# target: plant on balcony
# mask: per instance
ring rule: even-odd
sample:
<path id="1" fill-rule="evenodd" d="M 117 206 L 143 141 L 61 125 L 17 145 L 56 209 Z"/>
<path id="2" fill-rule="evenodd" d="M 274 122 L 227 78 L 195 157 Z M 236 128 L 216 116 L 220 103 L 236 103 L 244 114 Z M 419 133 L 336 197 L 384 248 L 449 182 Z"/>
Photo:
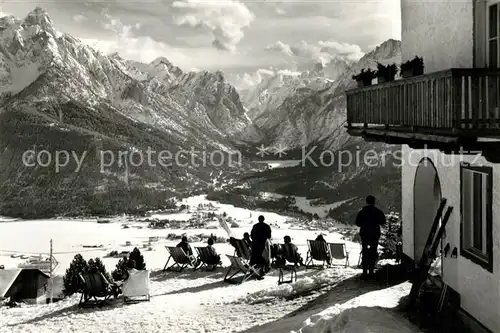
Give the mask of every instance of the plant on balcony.
<path id="1" fill-rule="evenodd" d="M 385 66 L 382 64 L 377 62 L 377 75 L 378 83 L 380 83 L 394 81 L 395 76 L 397 73 L 397 69 L 398 71 L 396 64 L 392 64 Z"/>
<path id="2" fill-rule="evenodd" d="M 424 71 L 424 65 L 423 58 L 416 56 L 415 57 L 415 58 L 411 60 L 406 61 L 406 62 L 401 64 L 400 69 L 401 77 L 406 78 L 414 76 L 423 75 Z"/>
<path id="3" fill-rule="evenodd" d="M 376 76 L 376 72 L 370 69 L 367 70 L 366 71 L 364 67 L 359 74 L 351 76 L 358 83 L 358 87 L 369 86 L 371 85 L 372 81 Z"/>

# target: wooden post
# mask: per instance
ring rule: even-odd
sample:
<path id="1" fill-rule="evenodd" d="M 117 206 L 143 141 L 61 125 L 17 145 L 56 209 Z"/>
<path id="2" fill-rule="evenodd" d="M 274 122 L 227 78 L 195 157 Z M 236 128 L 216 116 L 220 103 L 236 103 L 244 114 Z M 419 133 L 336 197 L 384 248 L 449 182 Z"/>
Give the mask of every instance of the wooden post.
<path id="1" fill-rule="evenodd" d="M 52 303 L 53 301 L 53 242 L 51 238 L 50 243 L 50 248 L 49 261 L 50 269 L 49 267 L 50 285 L 50 301 L 48 302 Z"/>

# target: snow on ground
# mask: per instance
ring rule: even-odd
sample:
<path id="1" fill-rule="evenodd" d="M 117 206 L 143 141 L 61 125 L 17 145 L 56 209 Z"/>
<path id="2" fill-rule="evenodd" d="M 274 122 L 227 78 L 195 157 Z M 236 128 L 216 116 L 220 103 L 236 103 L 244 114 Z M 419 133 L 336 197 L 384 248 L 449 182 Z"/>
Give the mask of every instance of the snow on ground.
<path id="1" fill-rule="evenodd" d="M 299 269 L 297 283 L 277 286 L 278 275 L 275 269 L 261 281 L 248 281 L 241 285 L 234 285 L 223 282 L 226 267 L 212 272 L 194 271 L 187 269 L 181 273 L 161 271 L 168 257 L 165 245 L 174 245 L 178 242 L 161 239 L 151 244 L 152 252 L 142 246 L 153 237 L 164 237 L 169 233 L 194 235 L 211 233 L 228 237 L 222 229 L 171 230 L 147 228 L 144 222 L 131 221 L 125 217 L 113 219 L 113 223 L 100 224 L 93 220 L 56 220 L 22 221 L 0 223 L 0 261 L 6 268 L 15 267 L 24 260 L 12 256 L 48 253 L 49 240 L 53 238 L 55 258 L 60 262 L 54 274 L 60 275 L 54 282 L 60 285 L 61 278 L 75 254 L 80 253 L 87 259 L 101 257 L 108 271 L 112 271 L 119 259 L 103 257 L 112 250 L 129 251 L 135 246 L 140 247 L 151 275 L 151 302 L 123 305 L 120 299 L 101 309 L 77 309 L 80 294 L 49 305 L 23 305 L 19 308 L 0 307 L 0 332 L 198 332 L 239 332 L 257 325 L 276 321 L 317 298 L 321 290 L 356 275 L 357 270 L 340 266 L 320 271 Z M 249 230 L 259 214 L 264 216 L 273 226 L 273 239 L 281 243 L 284 235 L 290 235 L 305 258 L 307 249 L 307 239 L 314 239 L 318 231 L 293 230 L 287 222 L 288 218 L 274 213 L 257 212 L 213 202 L 219 212 L 225 212 L 240 224 L 240 228 L 232 228 L 238 236 Z M 312 316 L 308 324 L 300 332 L 323 332 L 308 329 L 327 320 L 334 312 L 330 312 L 320 318 Z M 227 267 L 229 263 L 224 254 L 233 254 L 233 249 L 227 243 L 215 245 L 216 250 L 223 255 L 223 264 Z M 359 252 L 359 244 L 346 242 L 351 255 L 351 266 L 356 265 Z M 202 195 L 184 201 L 191 206 L 196 206 L 200 203 L 208 203 Z M 329 242 L 341 241 L 341 234 L 327 233 L 326 238 Z M 305 324 L 299 320 L 291 325 L 293 330 L 300 330 Z M 102 245 L 102 248 L 88 248 L 83 245 Z M 288 332 L 280 328 L 271 332 Z M 121 224 L 129 224 L 129 228 L 123 229 Z M 367 306 L 361 302 L 352 306 Z M 201 242 L 192 246 L 205 246 Z M 178 219 L 187 218 L 179 214 Z M 167 218 L 172 219 L 172 213 Z M 408 330 L 399 332 L 414 332 Z M 127 241 L 132 245 L 125 245 Z"/>
<path id="2" fill-rule="evenodd" d="M 277 321 L 257 326 L 243 332 L 246 333 L 270 333 L 281 332 L 304 333 L 322 333 L 326 332 L 337 333 L 416 333 L 421 331 L 398 313 L 395 308 L 402 297 L 408 295 L 412 285 L 407 282 L 391 287 L 385 287 L 368 282 L 361 282 L 355 278 L 347 278 L 338 282 L 327 292 L 316 298 L 298 311 Z"/>
<path id="3" fill-rule="evenodd" d="M 303 161 L 299 160 L 278 160 L 274 161 L 270 160 L 265 160 L 267 161 L 258 161 L 255 163 L 260 163 L 265 164 L 267 165 L 269 169 L 284 168 L 294 167 L 298 165 Z"/>
<path id="4" fill-rule="evenodd" d="M 371 292 L 355 298 L 341 305 L 337 304 L 328 308 L 323 311 L 311 316 L 304 322 L 304 326 L 298 331 L 302 333 L 330 332 L 343 333 L 391 333 L 414 332 L 421 332 L 416 327 L 393 312 L 387 310 L 397 306 L 400 298 L 408 294 L 411 288 L 411 284 L 406 283 L 394 287 Z"/>

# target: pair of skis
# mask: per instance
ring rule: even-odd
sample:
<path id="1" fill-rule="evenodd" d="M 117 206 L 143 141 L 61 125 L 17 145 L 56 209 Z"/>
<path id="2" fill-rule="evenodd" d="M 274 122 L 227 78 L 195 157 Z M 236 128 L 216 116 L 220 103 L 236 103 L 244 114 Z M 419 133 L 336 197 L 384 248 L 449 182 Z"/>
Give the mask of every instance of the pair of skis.
<path id="1" fill-rule="evenodd" d="M 441 218 L 448 199 L 442 199 L 441 203 L 438 209 L 431 229 L 420 261 L 420 265 L 418 274 L 414 280 L 412 286 L 409 297 L 409 305 L 412 309 L 414 307 L 418 298 L 422 286 L 427 279 L 429 271 L 433 262 L 436 258 L 436 252 L 438 248 L 445 231 L 446 226 L 454 207 L 448 207 L 442 219 Z M 439 227 L 440 219 L 442 224 Z"/>

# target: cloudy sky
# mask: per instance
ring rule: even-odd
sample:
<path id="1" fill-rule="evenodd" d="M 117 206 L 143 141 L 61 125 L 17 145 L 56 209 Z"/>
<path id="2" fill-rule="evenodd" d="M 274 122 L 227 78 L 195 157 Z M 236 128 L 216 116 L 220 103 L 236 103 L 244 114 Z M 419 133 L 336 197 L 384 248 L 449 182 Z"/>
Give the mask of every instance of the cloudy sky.
<path id="1" fill-rule="evenodd" d="M 69 33 L 105 52 L 117 52 L 124 58 L 148 62 L 163 55 L 184 70 L 196 69 L 223 70 L 231 81 L 235 81 L 244 77 L 253 77 L 259 69 L 281 69 L 298 70 L 320 61 L 325 62 L 336 56 L 358 58 L 378 44 L 390 38 L 401 39 L 399 0 L 302 0 L 279 0 L 275 1 L 255 0 L 144 0 L 136 2 L 125 0 L 105 1 L 51 0 L 2 0 L 0 4 L 2 13 L 23 17 L 38 5 L 47 10 L 57 30 Z"/>

